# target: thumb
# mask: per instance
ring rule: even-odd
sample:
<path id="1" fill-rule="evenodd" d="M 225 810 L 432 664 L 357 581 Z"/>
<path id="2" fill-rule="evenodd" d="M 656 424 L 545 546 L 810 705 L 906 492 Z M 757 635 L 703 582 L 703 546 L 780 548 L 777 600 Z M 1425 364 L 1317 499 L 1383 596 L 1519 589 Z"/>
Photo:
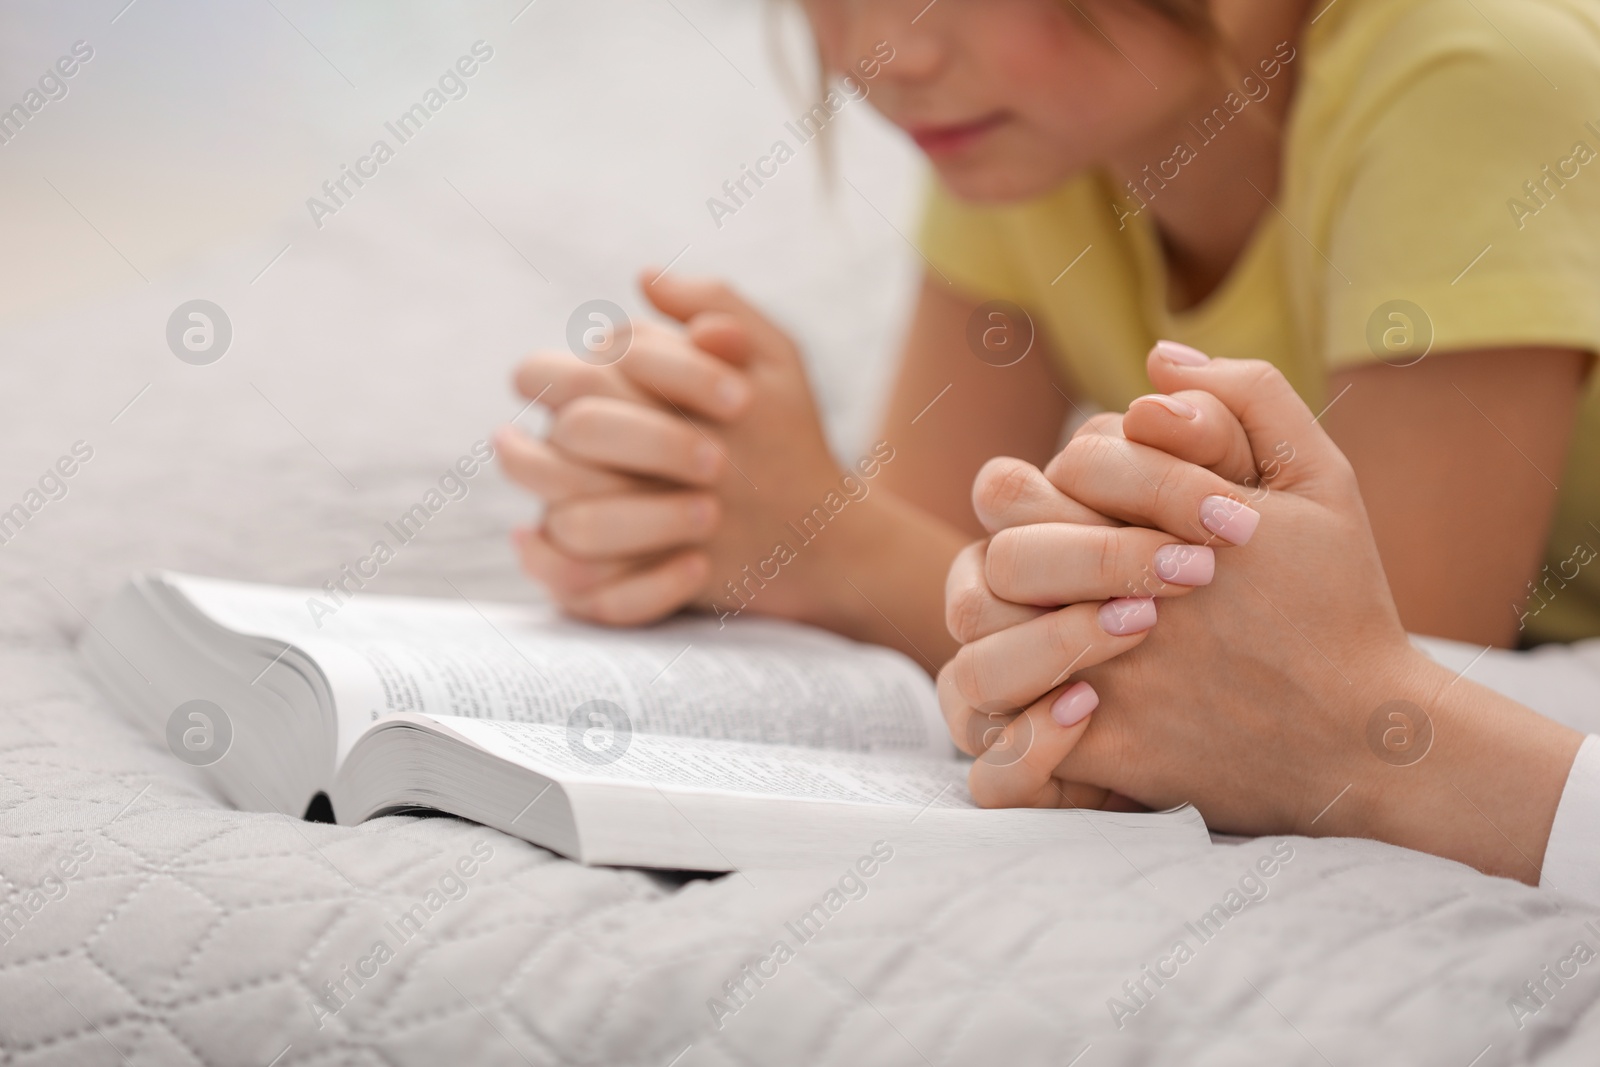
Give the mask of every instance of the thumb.
<path id="1" fill-rule="evenodd" d="M 1147 369 L 1153 383 L 1162 391 L 1199 390 L 1212 394 L 1237 419 L 1245 434 L 1258 471 L 1278 488 L 1310 490 L 1344 488 L 1353 478 L 1349 463 L 1281 372 L 1271 364 L 1259 360 L 1209 359 L 1190 347 L 1161 340 L 1147 357 Z"/>
<path id="2" fill-rule="evenodd" d="M 1251 445 L 1238 419 L 1221 401 L 1210 393 L 1198 390 L 1186 390 L 1172 395 L 1152 394 L 1136 398 L 1130 404 L 1122 422 L 1123 434 L 1128 440 L 1158 448 L 1174 457 L 1207 469 L 1237 484 L 1250 485 L 1258 475 Z"/>

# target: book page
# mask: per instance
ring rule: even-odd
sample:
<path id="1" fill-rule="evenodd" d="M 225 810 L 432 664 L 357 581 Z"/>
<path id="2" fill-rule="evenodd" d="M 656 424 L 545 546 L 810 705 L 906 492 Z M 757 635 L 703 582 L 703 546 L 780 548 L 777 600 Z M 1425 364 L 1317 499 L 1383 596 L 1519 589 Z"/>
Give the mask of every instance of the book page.
<path id="1" fill-rule="evenodd" d="M 334 799 L 359 817 L 419 802 L 471 818 L 587 863 L 719 871 L 802 866 L 853 859 L 878 843 L 910 856 L 962 849 L 1086 845 L 1122 856 L 1149 848 L 1203 847 L 1208 841 L 1204 824 L 1192 807 L 1162 814 L 1045 809 L 984 810 L 975 806 L 966 785 L 970 762 L 911 754 L 872 754 L 641 733 L 596 747 L 585 731 L 552 725 L 446 717 L 402 716 L 387 720 L 363 739 Z M 388 780 L 375 776 L 375 768 L 388 768 Z M 430 740 L 447 740 L 455 751 Z"/>
<path id="2" fill-rule="evenodd" d="M 606 746 L 599 758 L 582 732 L 552 725 L 442 718 L 439 723 L 495 755 L 566 783 L 584 780 L 627 783 L 669 789 L 807 800 L 939 808 L 976 808 L 966 786 L 968 765 L 965 761 L 906 755 L 884 756 L 781 745 L 755 744 L 670 736 L 635 736 L 625 745 Z"/>
<path id="3" fill-rule="evenodd" d="M 401 712 L 532 723 L 602 725 L 628 733 L 715 738 L 863 752 L 896 751 L 952 754 L 931 682 L 915 664 L 892 650 L 859 644 L 812 628 L 763 619 L 735 620 L 721 627 L 715 619 L 685 617 L 644 629 L 610 629 L 566 621 L 549 608 L 361 594 L 326 611 L 333 598 L 323 593 L 166 574 L 165 579 L 220 626 L 296 645 L 317 661 L 334 691 L 339 717 L 339 760 L 371 723 Z"/>

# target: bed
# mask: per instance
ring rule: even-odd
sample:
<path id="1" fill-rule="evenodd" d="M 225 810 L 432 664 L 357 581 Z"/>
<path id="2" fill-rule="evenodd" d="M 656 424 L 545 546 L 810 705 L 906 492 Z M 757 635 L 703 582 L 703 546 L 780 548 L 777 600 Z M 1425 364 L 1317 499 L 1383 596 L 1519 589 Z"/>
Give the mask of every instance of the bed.
<path id="1" fill-rule="evenodd" d="M 1594 1064 L 1600 1043 L 1600 967 L 1575 946 L 1600 947 L 1600 906 L 1368 841 L 1294 839 L 1224 840 L 1202 855 L 1127 854 L 1103 845 L 890 862 L 809 938 L 793 929 L 844 872 L 828 870 L 687 878 L 579 866 L 519 841 L 451 818 L 392 817 L 346 828 L 227 808 L 198 772 L 126 723 L 87 679 L 73 646 L 98 608 L 132 570 L 161 567 L 286 584 L 320 585 L 369 546 L 375 530 L 496 424 L 529 414 L 507 388 L 508 368 L 536 340 L 559 341 L 570 309 L 595 295 L 630 301 L 629 274 L 642 261 L 733 276 L 804 339 L 839 451 L 862 445 L 918 263 L 907 249 L 916 180 L 908 154 L 861 113 L 843 116 L 837 142 L 843 182 L 795 166 L 733 219 L 707 217 L 704 201 L 767 142 L 794 104 L 766 65 L 761 20 L 737 0 L 611 3 L 474 5 L 373 25 L 370 7 L 336 14 L 288 4 L 247 14 L 133 8 L 111 23 L 38 13 L 8 48 L 51 50 L 92 32 L 99 55 L 1 183 L 42 251 L 7 255 L 0 512 L 20 501 L 81 442 L 92 453 L 0 544 L 0 1060 L 9 1064 L 593 1064 L 597 1065 L 912 1064 Z M 518 575 L 505 534 L 530 505 L 491 475 L 384 568 L 381 591 L 513 600 L 537 595 Z M 480 38 L 497 50 L 468 96 L 334 218 L 308 218 L 303 201 L 439 68 Z M 1479 659 L 1470 670 L 1581 726 L 1599 728 L 1600 652 L 1580 649 Z M 171 311 L 196 298 L 225 308 L 233 333 L 227 353 L 205 366 L 174 358 L 164 332 Z M 469 854 L 478 872 L 399 938 L 393 930 Z M 269 142 L 208 99 L 241 81 Z M 128 131 L 116 125 L 176 92 L 195 106 Z M 191 68 L 177 61 L 196 39 L 237 46 Z M 1477 650 L 1433 644 L 1434 653 L 1466 668 Z M 185 153 L 202 132 L 217 151 Z M 618 257 L 617 232 L 639 251 Z"/>

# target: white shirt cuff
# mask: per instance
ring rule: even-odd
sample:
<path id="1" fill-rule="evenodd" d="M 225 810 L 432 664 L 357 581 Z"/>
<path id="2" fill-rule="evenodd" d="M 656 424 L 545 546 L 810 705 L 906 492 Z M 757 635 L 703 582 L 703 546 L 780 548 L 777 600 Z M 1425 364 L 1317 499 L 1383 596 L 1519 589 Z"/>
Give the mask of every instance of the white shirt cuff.
<path id="1" fill-rule="evenodd" d="M 1551 829 L 1545 853 L 1540 885 L 1583 898 L 1600 900 L 1600 735 L 1589 734 L 1578 751 L 1566 782 Z"/>

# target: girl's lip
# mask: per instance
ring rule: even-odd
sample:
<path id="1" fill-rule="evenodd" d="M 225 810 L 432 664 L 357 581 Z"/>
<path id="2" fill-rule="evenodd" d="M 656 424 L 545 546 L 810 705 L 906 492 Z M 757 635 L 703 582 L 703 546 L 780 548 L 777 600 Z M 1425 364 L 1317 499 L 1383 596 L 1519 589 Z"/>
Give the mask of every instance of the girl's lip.
<path id="1" fill-rule="evenodd" d="M 962 151 L 1005 120 L 1004 113 L 995 113 L 967 123 L 943 125 L 913 125 L 906 129 L 918 146 L 930 156 L 949 155 Z"/>

